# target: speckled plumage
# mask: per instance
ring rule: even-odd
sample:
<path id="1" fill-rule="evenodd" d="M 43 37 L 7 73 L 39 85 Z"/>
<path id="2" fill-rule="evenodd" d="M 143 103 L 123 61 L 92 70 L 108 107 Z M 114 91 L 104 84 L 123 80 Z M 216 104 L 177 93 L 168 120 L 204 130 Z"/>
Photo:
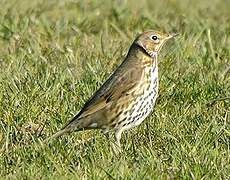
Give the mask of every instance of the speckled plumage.
<path id="1" fill-rule="evenodd" d="M 64 126 L 64 128 L 46 140 L 47 141 L 52 138 L 58 137 L 68 132 L 90 129 L 102 129 L 107 132 L 111 129 L 115 130 L 116 145 L 120 146 L 120 139 L 123 131 L 138 125 L 147 117 L 154 107 L 158 92 L 158 68 L 157 55 L 164 43 L 169 39 L 176 36 L 153 31 L 149 31 L 143 33 L 136 38 L 130 48 L 126 58 L 122 63 L 109 78 L 99 89 L 85 105 L 82 109 L 69 123 Z"/>

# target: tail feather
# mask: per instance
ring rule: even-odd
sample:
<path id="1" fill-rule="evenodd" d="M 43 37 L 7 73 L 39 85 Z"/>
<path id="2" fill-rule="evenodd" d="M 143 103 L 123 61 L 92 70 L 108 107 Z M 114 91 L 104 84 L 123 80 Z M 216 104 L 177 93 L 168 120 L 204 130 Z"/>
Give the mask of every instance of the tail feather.
<path id="1" fill-rule="evenodd" d="M 51 140 L 59 137 L 69 132 L 69 130 L 65 128 L 61 130 L 54 134 L 50 137 L 44 140 L 44 141 L 42 142 L 47 143 Z"/>
<path id="2" fill-rule="evenodd" d="M 76 118 L 78 118 L 78 115 L 76 116 L 68 123 L 60 130 L 54 134 L 50 137 L 46 139 L 42 142 L 47 143 L 51 140 L 59 137 L 67 133 L 69 133 L 73 131 L 77 131 L 81 130 L 83 126 L 81 124 L 80 126 L 80 121 Z"/>

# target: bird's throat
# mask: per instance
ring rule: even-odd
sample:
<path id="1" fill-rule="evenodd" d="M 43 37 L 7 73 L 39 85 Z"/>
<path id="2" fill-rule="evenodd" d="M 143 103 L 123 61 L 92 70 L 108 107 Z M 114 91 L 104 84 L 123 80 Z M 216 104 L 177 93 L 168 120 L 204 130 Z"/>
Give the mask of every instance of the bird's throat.
<path id="1" fill-rule="evenodd" d="M 141 49 L 143 53 L 152 58 L 155 58 L 157 56 L 158 52 L 153 50 L 146 49 L 144 46 L 138 45 L 140 49 Z"/>
<path id="2" fill-rule="evenodd" d="M 136 44 L 133 44 L 129 51 L 126 61 L 126 63 L 130 64 L 131 62 L 132 66 L 136 66 L 137 68 L 141 67 L 145 68 L 146 67 L 152 67 L 157 64 L 157 59 L 158 53 L 154 51 L 148 52 L 142 47 Z"/>
<path id="3" fill-rule="evenodd" d="M 145 67 L 152 67 L 156 65 L 157 63 L 157 56 L 158 56 L 157 52 L 152 52 L 151 57 L 149 54 L 142 52 L 139 54 L 137 54 L 139 61 L 140 61 L 139 64 L 144 66 Z"/>

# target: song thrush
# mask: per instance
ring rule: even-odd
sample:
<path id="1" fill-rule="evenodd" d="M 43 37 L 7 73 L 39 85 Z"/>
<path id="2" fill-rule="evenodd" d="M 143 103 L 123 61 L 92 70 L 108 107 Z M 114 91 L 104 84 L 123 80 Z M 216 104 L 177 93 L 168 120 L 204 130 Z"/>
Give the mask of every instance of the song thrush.
<path id="1" fill-rule="evenodd" d="M 66 133 L 69 133 L 73 131 L 77 131 L 89 129 L 101 129 L 106 132 L 114 128 L 115 134 L 116 145 L 120 147 L 120 140 L 122 132 L 126 130 L 139 125 L 149 114 L 153 108 L 158 94 L 158 66 L 157 57 L 161 48 L 167 40 L 177 35 L 178 34 L 166 34 L 154 31 L 147 31 L 137 37 L 132 44 L 126 57 L 122 63 L 108 79 L 95 93 L 78 114 L 59 131 L 55 134 L 46 140 L 47 141 L 52 138 L 58 137 Z"/>

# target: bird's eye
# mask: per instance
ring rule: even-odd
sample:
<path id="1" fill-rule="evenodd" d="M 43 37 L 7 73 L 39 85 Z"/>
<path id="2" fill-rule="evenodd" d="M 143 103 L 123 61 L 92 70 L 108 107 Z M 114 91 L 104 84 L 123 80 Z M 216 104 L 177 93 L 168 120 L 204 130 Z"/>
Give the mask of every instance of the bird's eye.
<path id="1" fill-rule="evenodd" d="M 159 38 L 155 35 L 154 35 L 150 38 L 155 41 Z"/>

